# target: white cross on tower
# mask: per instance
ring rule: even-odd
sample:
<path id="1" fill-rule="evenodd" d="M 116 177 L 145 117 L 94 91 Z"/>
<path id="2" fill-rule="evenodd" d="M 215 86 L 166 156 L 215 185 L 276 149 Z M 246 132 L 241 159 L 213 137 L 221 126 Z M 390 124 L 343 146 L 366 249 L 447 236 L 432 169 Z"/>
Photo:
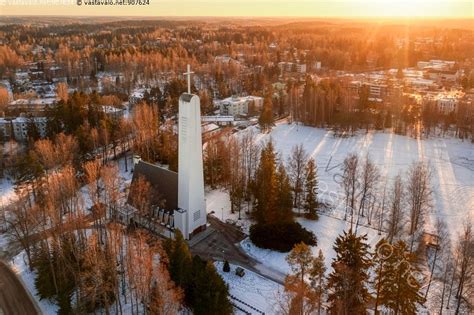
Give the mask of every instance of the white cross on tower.
<path id="1" fill-rule="evenodd" d="M 183 74 L 187 76 L 188 92 L 188 94 L 191 94 L 191 74 L 195 73 L 193 72 L 192 72 L 189 63 L 187 66 L 187 72 L 186 72 Z"/>

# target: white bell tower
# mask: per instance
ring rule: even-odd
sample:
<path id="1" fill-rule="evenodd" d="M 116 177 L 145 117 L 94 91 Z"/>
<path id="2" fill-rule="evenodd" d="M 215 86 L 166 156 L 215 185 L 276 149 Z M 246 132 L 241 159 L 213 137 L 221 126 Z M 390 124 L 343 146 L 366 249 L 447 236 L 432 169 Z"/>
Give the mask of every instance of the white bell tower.
<path id="1" fill-rule="evenodd" d="M 207 223 L 205 199 L 204 194 L 203 159 L 202 150 L 200 102 L 199 96 L 191 94 L 191 84 L 190 77 L 192 73 L 189 64 L 186 72 L 188 84 L 188 93 L 184 93 L 180 96 L 179 103 L 179 122 L 178 135 L 179 139 L 178 164 L 178 205 L 179 209 L 175 212 L 175 227 L 181 231 L 185 239 L 190 239 L 193 233 L 205 228 Z"/>

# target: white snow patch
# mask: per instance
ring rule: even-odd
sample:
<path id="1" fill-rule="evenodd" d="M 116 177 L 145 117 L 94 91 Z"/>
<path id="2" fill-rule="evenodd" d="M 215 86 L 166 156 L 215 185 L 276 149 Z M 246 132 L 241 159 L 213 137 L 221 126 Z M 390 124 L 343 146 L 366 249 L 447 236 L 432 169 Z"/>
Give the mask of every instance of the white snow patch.
<path id="1" fill-rule="evenodd" d="M 231 272 L 222 272 L 223 262 L 214 262 L 217 270 L 229 287 L 229 292 L 231 295 L 244 302 L 267 314 L 276 314 L 278 310 L 278 295 L 284 290 L 283 286 L 244 268 L 245 272 L 244 278 L 235 274 L 235 269 L 240 266 L 230 264 Z M 256 312 L 238 301 L 231 299 L 231 302 L 256 315 Z"/>
<path id="2" fill-rule="evenodd" d="M 36 271 L 30 271 L 27 264 L 26 259 L 26 254 L 24 251 L 12 259 L 11 267 L 16 274 L 20 277 L 27 289 L 30 293 L 41 310 L 43 314 L 56 314 L 58 311 L 58 306 L 45 299 L 40 300 L 34 283 L 36 275 Z"/>

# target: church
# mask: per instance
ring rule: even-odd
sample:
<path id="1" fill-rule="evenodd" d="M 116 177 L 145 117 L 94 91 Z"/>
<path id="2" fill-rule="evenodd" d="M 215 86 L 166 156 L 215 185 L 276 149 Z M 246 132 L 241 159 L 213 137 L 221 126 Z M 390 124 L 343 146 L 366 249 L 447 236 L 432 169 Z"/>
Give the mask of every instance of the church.
<path id="1" fill-rule="evenodd" d="M 140 215 L 129 204 L 118 219 L 127 224 L 133 223 L 165 237 L 173 237 L 176 230 L 180 230 L 185 239 L 189 240 L 198 233 L 206 229 L 207 217 L 204 193 L 204 184 L 200 104 L 200 100 L 197 95 L 191 94 L 190 83 L 190 77 L 192 73 L 188 64 L 188 70 L 185 74 L 188 78 L 188 91 L 180 96 L 179 103 L 178 126 L 178 173 L 174 172 L 162 167 L 140 160 L 139 157 L 134 157 L 134 172 L 132 182 L 137 180 L 141 176 L 150 183 L 154 194 L 158 194 L 165 202 L 159 205 L 152 205 L 151 213 L 147 215 Z"/>

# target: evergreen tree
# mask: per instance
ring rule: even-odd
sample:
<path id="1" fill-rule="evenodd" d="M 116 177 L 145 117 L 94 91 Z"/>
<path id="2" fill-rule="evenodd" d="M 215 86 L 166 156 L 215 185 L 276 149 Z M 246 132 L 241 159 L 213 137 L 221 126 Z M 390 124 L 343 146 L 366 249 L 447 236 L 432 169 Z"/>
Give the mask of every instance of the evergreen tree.
<path id="1" fill-rule="evenodd" d="M 367 287 L 369 277 L 368 272 L 371 265 L 370 259 L 369 248 L 366 235 L 362 236 L 358 236 L 350 230 L 337 238 L 334 248 L 336 252 L 336 257 L 331 265 L 333 270 L 328 279 L 329 297 L 328 295 L 329 308 L 330 314 L 341 314 L 345 315 L 354 314 L 366 314 L 367 304 L 370 297 Z"/>
<path id="2" fill-rule="evenodd" d="M 293 203 L 292 198 L 290 181 L 285 169 L 284 164 L 280 163 L 277 171 L 276 178 L 277 189 L 276 204 L 277 209 L 276 218 L 277 222 L 279 223 L 292 221 L 292 205 Z"/>
<path id="3" fill-rule="evenodd" d="M 197 256 L 192 257 L 187 244 L 178 229 L 175 234 L 175 240 L 167 240 L 164 247 L 169 257 L 168 268 L 171 279 L 185 292 L 185 300 L 188 306 L 193 310 L 193 314 L 199 315 L 200 314 L 222 314 L 224 315 L 232 313 L 232 307 L 228 298 L 228 287 L 217 272 L 213 264 L 203 260 Z"/>
<path id="4" fill-rule="evenodd" d="M 230 265 L 228 261 L 226 259 L 223 266 L 223 271 L 226 272 L 230 272 Z"/>
<path id="5" fill-rule="evenodd" d="M 264 97 L 264 101 L 261 114 L 260 114 L 258 122 L 259 122 L 260 128 L 263 132 L 267 132 L 274 125 L 273 120 L 273 111 L 272 106 L 273 108 L 272 99 L 272 95 L 271 91 L 270 91 L 266 93 Z"/>
<path id="6" fill-rule="evenodd" d="M 388 279 L 385 275 L 386 270 L 385 266 L 389 257 L 392 253 L 392 247 L 390 243 L 386 239 L 382 239 L 377 243 L 374 258 L 374 266 L 375 278 L 374 282 L 375 298 L 375 303 L 374 310 L 375 314 L 378 314 L 378 308 L 381 303 L 381 295 L 382 289 L 388 285 L 387 279 Z"/>
<path id="7" fill-rule="evenodd" d="M 305 184 L 305 198 L 304 209 L 308 218 L 310 219 L 317 220 L 318 216 L 316 212 L 318 204 L 317 199 L 317 190 L 318 186 L 316 165 L 314 159 L 311 158 L 308 162 L 306 167 Z"/>
<path id="8" fill-rule="evenodd" d="M 188 282 L 188 274 L 192 261 L 191 254 L 182 234 L 179 230 L 175 230 L 175 240 L 170 242 L 166 245 L 166 249 L 168 254 L 169 260 L 169 271 L 171 279 L 175 282 L 175 284 L 183 288 L 183 290 Z"/>
<path id="9" fill-rule="evenodd" d="M 232 314 L 233 309 L 228 298 L 228 287 L 220 276 L 211 262 L 205 261 L 195 255 L 192 261 L 190 280 L 188 290 L 186 290 L 186 297 L 195 315 L 223 315 Z"/>
<path id="10" fill-rule="evenodd" d="M 405 242 L 401 241 L 391 245 L 387 245 L 382 241 L 378 243 L 376 259 L 380 270 L 376 273 L 376 277 L 375 281 L 378 286 L 377 304 L 383 305 L 391 310 L 396 314 L 417 314 L 417 304 L 424 304 L 424 299 L 419 291 L 421 287 L 414 275 L 418 270 L 416 267 L 416 259 L 415 254 L 409 253 L 408 248 Z M 391 246 L 389 250 L 387 246 Z"/>
<path id="11" fill-rule="evenodd" d="M 262 224 L 275 222 L 275 208 L 277 196 L 276 165 L 276 154 L 274 150 L 273 142 L 270 140 L 262 150 L 258 167 L 256 172 L 255 189 L 255 200 L 256 204 L 254 208 L 254 217 L 257 224 Z"/>

